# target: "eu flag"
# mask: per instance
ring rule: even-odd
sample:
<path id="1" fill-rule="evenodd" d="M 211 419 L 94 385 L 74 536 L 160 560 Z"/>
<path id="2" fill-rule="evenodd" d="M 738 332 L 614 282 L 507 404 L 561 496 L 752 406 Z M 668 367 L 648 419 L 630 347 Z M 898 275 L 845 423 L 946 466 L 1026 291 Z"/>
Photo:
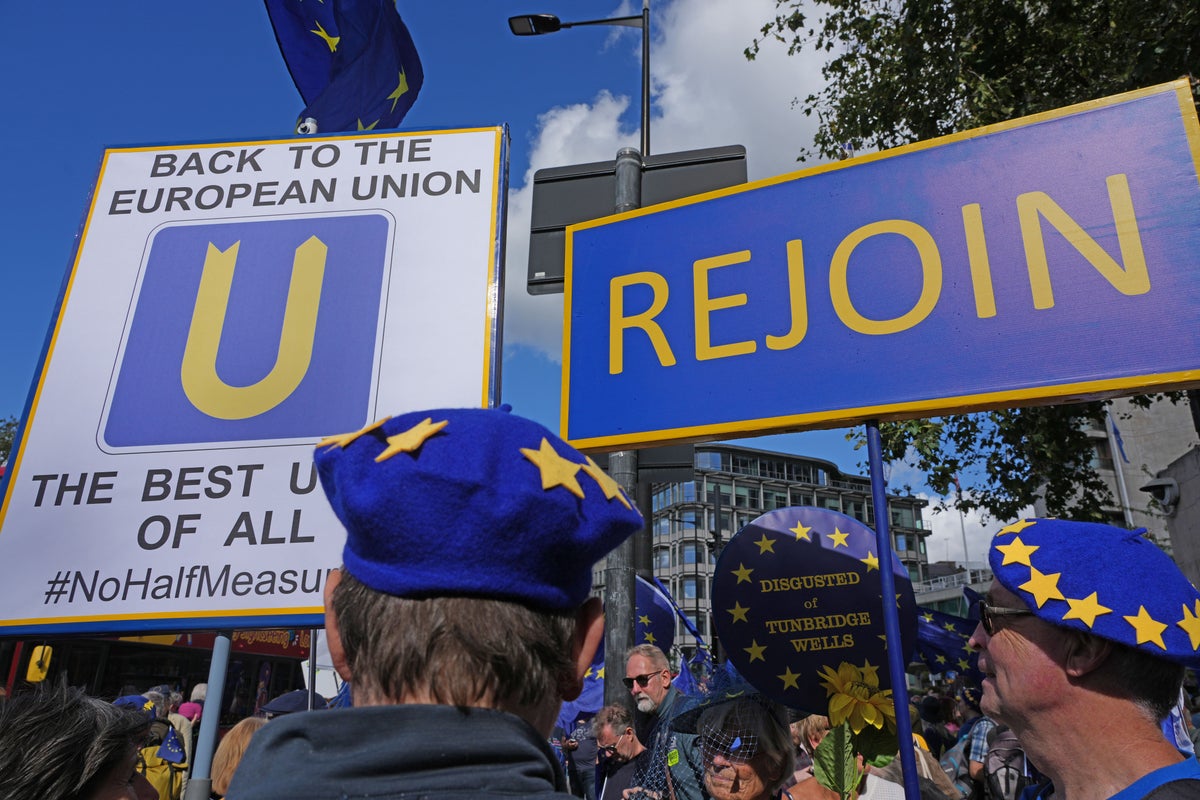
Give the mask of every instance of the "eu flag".
<path id="1" fill-rule="evenodd" d="M 283 57 L 306 106 L 301 115 L 301 131 L 308 133 L 397 128 L 417 97 L 423 82 L 423 72 L 415 45 L 392 0 L 327 0 L 323 3 L 299 0 L 264 0 Z M 307 119 L 315 120 L 315 128 L 303 126 Z"/>
<path id="2" fill-rule="evenodd" d="M 973 621 L 920 606 L 917 615 L 917 652 L 933 673 L 952 671 L 964 673 L 978 681 L 979 677 L 977 664 L 978 655 L 968 647 L 968 641 L 977 624 Z"/>

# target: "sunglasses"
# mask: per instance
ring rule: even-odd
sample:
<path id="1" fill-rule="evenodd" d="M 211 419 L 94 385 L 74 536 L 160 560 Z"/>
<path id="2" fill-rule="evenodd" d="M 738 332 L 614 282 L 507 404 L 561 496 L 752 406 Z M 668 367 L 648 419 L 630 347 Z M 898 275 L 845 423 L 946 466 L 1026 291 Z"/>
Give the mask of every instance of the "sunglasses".
<path id="1" fill-rule="evenodd" d="M 1026 609 L 1009 608 L 993 606 L 981 599 L 977 603 L 981 625 L 989 636 L 994 635 L 996 628 L 996 617 L 1007 616 L 1021 616 L 1034 615 L 1033 611 Z"/>
<path id="2" fill-rule="evenodd" d="M 610 757 L 616 753 L 618 745 L 623 737 L 629 732 L 627 731 L 619 736 L 617 738 L 613 744 L 609 745 L 604 745 L 598 746 L 598 751 L 606 756 Z"/>
<path id="3" fill-rule="evenodd" d="M 626 677 L 621 680 L 627 689 L 632 689 L 635 681 L 640 688 L 645 688 L 651 678 L 661 674 L 662 671 L 655 672 L 631 677 Z"/>

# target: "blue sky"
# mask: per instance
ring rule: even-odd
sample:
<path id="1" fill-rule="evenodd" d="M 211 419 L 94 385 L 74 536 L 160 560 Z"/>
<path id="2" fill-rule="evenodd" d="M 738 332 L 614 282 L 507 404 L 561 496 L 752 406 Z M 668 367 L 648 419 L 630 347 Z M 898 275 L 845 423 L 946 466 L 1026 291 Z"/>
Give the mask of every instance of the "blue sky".
<path id="1" fill-rule="evenodd" d="M 204 5 L 122 0 L 110 3 L 26 3 L 6 5 L 7 38 L 0 62 L 9 79 L 1 91 L 9 132 L 0 160 L 5 186 L 0 196 L 4 246 L 0 266 L 6 337 L 0 352 L 0 418 L 22 414 L 104 147 L 289 136 L 302 103 L 277 48 L 263 4 L 254 0 L 209 0 Z M 503 399 L 518 412 L 557 428 L 562 295 L 531 297 L 524 291 L 532 173 L 535 169 L 610 159 L 621 146 L 637 146 L 640 93 L 640 31 L 609 26 L 576 28 L 548 36 L 519 38 L 509 34 L 508 15 L 548 11 L 568 21 L 640 13 L 640 3 L 587 0 L 441 0 L 433 2 L 400 1 L 399 6 L 418 48 L 427 78 L 404 129 L 442 129 L 507 123 L 511 138 Z M 763 22 L 774 15 L 774 0 L 656 0 L 652 4 L 652 153 L 734 144 L 746 146 L 751 180 L 796 170 L 795 155 L 812 138 L 813 122 L 792 107 L 792 100 L 816 88 L 820 64 L 810 56 L 786 57 L 781 47 L 768 48 L 752 63 L 741 55 Z M 866 453 L 853 451 L 840 430 L 752 440 L 745 444 L 826 458 L 856 472 Z M 955 555 L 959 521 L 953 520 L 949 551 L 932 547 L 932 556 Z"/>

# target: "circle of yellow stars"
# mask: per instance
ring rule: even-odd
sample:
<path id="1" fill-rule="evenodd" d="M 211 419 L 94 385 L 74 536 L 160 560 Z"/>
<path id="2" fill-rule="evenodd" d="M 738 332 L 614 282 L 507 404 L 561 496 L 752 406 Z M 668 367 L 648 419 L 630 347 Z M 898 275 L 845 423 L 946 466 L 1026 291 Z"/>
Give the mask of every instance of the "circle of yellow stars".
<path id="1" fill-rule="evenodd" d="M 574 462 L 558 453 L 547 437 L 543 436 L 537 448 L 519 448 L 521 455 L 538 467 L 542 489 L 546 491 L 561 487 L 582 500 L 586 495 L 577 477 L 581 471 L 593 480 L 608 501 L 617 500 L 631 510 L 632 505 L 618 483 L 607 474 L 588 456 L 584 462 Z M 401 453 L 417 454 L 426 442 L 448 426 L 448 420 L 435 421 L 428 417 L 405 430 L 386 436 L 386 447 L 373 459 L 377 463 L 382 463 Z M 390 419 L 389 415 L 356 431 L 326 437 L 317 443 L 317 448 L 345 448 L 361 437 L 380 429 Z"/>
<path id="2" fill-rule="evenodd" d="M 821 532 L 813 533 L 813 527 L 798 523 L 787 531 L 795 537 L 791 541 L 813 543 L 820 540 Z M 851 533 L 842 531 L 836 525 L 832 533 L 824 534 L 834 550 L 840 547 L 849 549 L 848 539 Z M 741 605 L 740 601 L 735 601 L 734 606 L 725 610 L 731 615 L 731 624 L 742 622 L 748 623 L 751 608 Z M 758 540 L 752 543 L 759 548 L 758 555 L 776 554 L 775 546 L 778 540 L 763 532 Z M 765 655 L 768 645 L 759 645 L 756 639 L 752 639 L 749 647 L 743 648 L 749 657 L 748 663 L 759 661 L 766 662 Z M 783 673 L 776 676 L 782 683 L 782 689 L 799 689 L 798 680 L 803 673 L 792 672 L 789 664 Z M 738 568 L 730 571 L 737 579 L 736 584 L 745 583 L 752 583 L 753 568 L 739 561 Z M 869 548 L 867 555 L 859 560 L 866 566 L 868 572 L 879 569 L 879 559 Z M 873 670 L 878 669 L 865 662 L 863 669 Z M 965 662 L 960 661 L 960 666 L 966 670 Z M 897 594 L 898 604 L 902 595 Z M 1200 614 L 1200 602 L 1196 608 Z"/>
<path id="3" fill-rule="evenodd" d="M 1017 587 L 1030 594 L 1039 609 L 1052 599 L 1067 603 L 1067 609 L 1062 615 L 1063 620 L 1078 620 L 1091 630 L 1099 617 L 1113 613 L 1114 609 L 1100 603 L 1098 590 L 1082 598 L 1066 597 L 1058 586 L 1062 572 L 1043 573 L 1032 564 L 1033 556 L 1040 546 L 1027 544 L 1019 537 L 1022 531 L 1037 524 L 1037 520 L 1023 520 L 1004 527 L 994 537 L 1013 536 L 1004 544 L 997 544 L 995 548 L 1003 557 L 1001 566 L 1015 564 L 1030 567 L 1030 579 Z M 1121 616 L 1132 627 L 1137 645 L 1153 643 L 1165 652 L 1167 648 L 1163 636 L 1169 625 L 1152 617 L 1144 605 L 1139 605 L 1137 614 Z M 1196 600 L 1194 610 L 1182 603 L 1182 616 L 1175 624 L 1187 634 L 1193 650 L 1200 650 L 1200 600 Z"/>

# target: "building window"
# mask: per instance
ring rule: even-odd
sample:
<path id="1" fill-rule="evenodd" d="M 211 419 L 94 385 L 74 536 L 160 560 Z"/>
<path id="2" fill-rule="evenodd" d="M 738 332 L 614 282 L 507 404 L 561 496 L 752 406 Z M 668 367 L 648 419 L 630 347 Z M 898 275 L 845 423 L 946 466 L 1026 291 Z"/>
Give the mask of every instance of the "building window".
<path id="1" fill-rule="evenodd" d="M 669 570 L 671 565 L 670 560 L 670 547 L 658 547 L 654 549 L 654 569 L 657 571 L 664 571 Z"/>
<path id="2" fill-rule="evenodd" d="M 681 595 L 683 599 L 690 601 L 703 600 L 706 596 L 706 587 L 704 579 L 698 579 L 695 577 L 685 577 L 680 580 Z"/>
<path id="3" fill-rule="evenodd" d="M 694 565 L 699 563 L 699 552 L 700 548 L 697 542 L 692 541 L 682 543 L 681 548 L 681 563 L 685 565 Z"/>

